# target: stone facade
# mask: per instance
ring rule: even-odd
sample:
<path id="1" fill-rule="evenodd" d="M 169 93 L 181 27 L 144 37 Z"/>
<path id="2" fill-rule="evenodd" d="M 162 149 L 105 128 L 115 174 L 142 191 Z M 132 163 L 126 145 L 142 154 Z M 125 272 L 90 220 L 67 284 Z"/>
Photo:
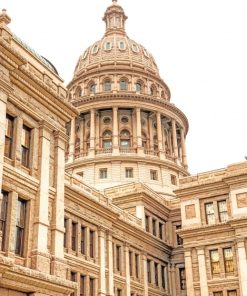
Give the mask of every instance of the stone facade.
<path id="1" fill-rule="evenodd" d="M 170 101 L 170 90 L 160 77 L 154 58 L 143 46 L 130 39 L 125 32 L 125 22 L 127 18 L 121 6 L 115 0 L 107 9 L 103 19 L 107 25 L 104 37 L 88 48 L 80 57 L 72 80 L 66 89 L 53 65 L 32 50 L 8 29 L 10 19 L 4 9 L 0 15 L 0 223 L 0 296 L 56 296 L 60 295 L 83 296 L 110 295 L 125 296 L 170 295 L 174 296 L 193 295 L 222 295 L 227 296 L 246 295 L 246 216 L 246 163 L 232 166 L 224 170 L 189 178 L 186 155 L 186 135 L 188 131 L 187 117 Z"/>

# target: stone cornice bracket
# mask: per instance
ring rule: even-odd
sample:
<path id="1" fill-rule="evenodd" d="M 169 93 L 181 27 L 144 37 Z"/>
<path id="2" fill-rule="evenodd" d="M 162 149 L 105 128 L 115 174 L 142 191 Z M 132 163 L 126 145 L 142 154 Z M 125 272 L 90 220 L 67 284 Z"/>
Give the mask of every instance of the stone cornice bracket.
<path id="1" fill-rule="evenodd" d="M 54 134 L 55 140 L 59 140 L 60 139 L 64 141 L 64 142 L 68 142 L 69 138 L 69 136 L 65 133 L 61 131 L 57 130 L 58 131 L 54 131 Z"/>

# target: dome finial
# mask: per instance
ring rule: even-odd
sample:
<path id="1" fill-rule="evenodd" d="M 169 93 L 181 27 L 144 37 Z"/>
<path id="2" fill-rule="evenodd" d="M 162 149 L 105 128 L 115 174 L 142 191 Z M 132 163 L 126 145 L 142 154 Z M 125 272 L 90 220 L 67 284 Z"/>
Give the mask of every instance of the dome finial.
<path id="1" fill-rule="evenodd" d="M 112 0 L 113 5 L 114 4 L 117 4 L 117 0 Z"/>

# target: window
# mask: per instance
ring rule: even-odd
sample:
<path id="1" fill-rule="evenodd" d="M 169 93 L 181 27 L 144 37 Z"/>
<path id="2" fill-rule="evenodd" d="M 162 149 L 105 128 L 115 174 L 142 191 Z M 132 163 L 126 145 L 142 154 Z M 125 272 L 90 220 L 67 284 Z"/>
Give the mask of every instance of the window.
<path id="1" fill-rule="evenodd" d="M 121 271 L 121 246 L 117 245 L 116 248 L 116 267 L 117 271 Z"/>
<path id="2" fill-rule="evenodd" d="M 106 80 L 106 82 L 105 80 L 103 85 L 104 91 L 108 92 L 106 91 L 111 91 L 111 81 L 110 80 Z"/>
<path id="3" fill-rule="evenodd" d="M 155 279 L 155 284 L 157 287 L 159 283 L 158 282 L 158 263 L 154 263 L 154 267 Z"/>
<path id="4" fill-rule="evenodd" d="M 120 80 L 120 84 L 119 82 L 120 86 L 120 90 L 124 91 L 128 90 L 128 84 L 126 80 Z"/>
<path id="5" fill-rule="evenodd" d="M 128 178 L 133 178 L 133 168 L 125 168 L 125 177 Z"/>
<path id="6" fill-rule="evenodd" d="M 216 291 L 218 292 L 213 292 L 213 296 L 223 296 L 223 292 L 221 291 Z"/>
<path id="7" fill-rule="evenodd" d="M 129 264 L 130 276 L 133 276 L 133 267 L 132 263 L 133 257 L 133 252 L 129 251 Z"/>
<path id="8" fill-rule="evenodd" d="M 10 158 L 12 157 L 12 153 L 13 139 L 13 134 L 14 118 L 7 114 L 6 117 L 6 124 L 5 139 L 5 143 L 4 156 Z"/>
<path id="9" fill-rule="evenodd" d="M 111 122 L 111 118 L 109 117 L 104 117 L 103 122 L 104 124 L 109 125 Z"/>
<path id="10" fill-rule="evenodd" d="M 91 94 L 96 92 L 96 84 L 92 83 L 89 85 L 89 91 Z"/>
<path id="11" fill-rule="evenodd" d="M 135 254 L 135 277 L 138 278 L 139 278 L 139 255 L 137 254 Z"/>
<path id="12" fill-rule="evenodd" d="M 166 288 L 165 277 L 165 267 L 163 266 L 161 266 L 161 280 L 162 288 L 165 289 Z"/>
<path id="13" fill-rule="evenodd" d="M 206 203 L 205 206 L 206 216 L 206 220 L 207 224 L 215 224 L 215 218 L 214 207 L 213 202 L 209 203 Z"/>
<path id="14" fill-rule="evenodd" d="M 137 84 L 136 82 L 136 92 L 142 92 L 142 84 L 138 82 Z"/>
<path id="15" fill-rule="evenodd" d="M 111 50 L 112 45 L 111 42 L 107 41 L 109 42 L 105 42 L 105 46 L 104 44 L 105 50 Z"/>
<path id="16" fill-rule="evenodd" d="M 147 260 L 147 271 L 148 283 L 151 283 L 151 261 L 149 260 Z"/>
<path id="17" fill-rule="evenodd" d="M 128 149 L 130 146 L 130 134 L 128 130 L 125 129 L 121 131 L 120 136 L 120 145 L 122 149 Z"/>
<path id="18" fill-rule="evenodd" d="M 125 47 L 125 42 L 123 41 L 119 41 L 118 45 L 120 50 L 125 50 L 126 46 Z"/>
<path id="19" fill-rule="evenodd" d="M 177 245 L 183 245 L 183 240 L 177 233 Z M 176 225 L 176 230 L 177 230 L 181 229 L 181 225 Z"/>
<path id="20" fill-rule="evenodd" d="M 150 231 L 149 226 L 149 216 L 147 215 L 145 215 L 145 227 L 147 232 L 149 232 Z"/>
<path id="21" fill-rule="evenodd" d="M 227 296 L 237 296 L 237 291 L 235 290 L 230 290 L 232 291 L 227 291 Z"/>
<path id="22" fill-rule="evenodd" d="M 186 277 L 185 268 L 179 268 L 180 282 L 180 289 L 182 290 L 186 290 Z"/>
<path id="23" fill-rule="evenodd" d="M 76 251 L 76 242 L 77 234 L 76 236 L 77 228 L 77 223 L 73 222 L 72 221 L 72 225 L 71 238 L 71 249 L 74 251 Z"/>
<path id="24" fill-rule="evenodd" d="M 135 53 L 139 52 L 139 49 L 137 45 L 136 44 L 132 44 L 131 49 L 132 47 L 132 49 Z"/>
<path id="25" fill-rule="evenodd" d="M 177 177 L 175 175 L 171 175 L 171 184 L 173 185 L 177 185 Z"/>
<path id="26" fill-rule="evenodd" d="M 159 222 L 159 238 L 162 239 L 163 239 L 163 224 Z"/>
<path id="27" fill-rule="evenodd" d="M 90 277 L 89 284 L 90 287 L 89 288 L 90 296 L 94 296 L 94 287 L 95 279 Z"/>
<path id="28" fill-rule="evenodd" d="M 66 217 L 64 220 L 64 230 L 65 228 L 64 237 L 64 247 L 67 247 L 67 226 L 68 220 Z"/>
<path id="29" fill-rule="evenodd" d="M 0 230 L 2 233 L 2 244 L 1 242 L 0 250 L 4 251 L 5 246 L 6 232 L 7 217 L 8 201 L 8 193 L 6 192 L 2 192 L 2 200 L 0 200 Z"/>
<path id="30" fill-rule="evenodd" d="M 213 275 L 215 274 L 219 274 L 220 272 L 220 268 L 219 255 L 218 250 L 211 250 L 210 253 L 211 269 Z"/>
<path id="31" fill-rule="evenodd" d="M 71 271 L 70 276 L 70 280 L 74 282 L 76 282 L 76 272 Z M 71 296 L 75 296 L 75 293 L 74 292 L 69 295 Z"/>
<path id="32" fill-rule="evenodd" d="M 225 272 L 227 273 L 234 272 L 233 255 L 232 248 L 225 248 L 224 250 L 223 248 L 223 252 L 225 267 Z"/>
<path id="33" fill-rule="evenodd" d="M 99 170 L 100 174 L 100 179 L 107 179 L 107 170 L 108 169 L 104 168 Z"/>
<path id="34" fill-rule="evenodd" d="M 99 47 L 96 43 L 96 45 L 94 45 L 92 49 L 92 53 L 95 54 L 98 52 Z"/>
<path id="35" fill-rule="evenodd" d="M 103 137 L 103 148 L 106 149 L 112 148 L 112 132 L 109 130 L 105 130 L 107 131 L 104 131 L 103 135 L 102 139 Z"/>
<path id="36" fill-rule="evenodd" d="M 152 233 L 155 237 L 157 235 L 156 228 L 156 224 L 157 220 L 156 219 L 152 219 Z"/>
<path id="37" fill-rule="evenodd" d="M 86 277 L 84 275 L 80 275 L 80 296 L 85 296 L 85 287 Z"/>
<path id="38" fill-rule="evenodd" d="M 24 125 L 23 126 L 21 140 L 21 149 L 22 153 L 21 154 L 22 156 L 21 160 L 21 164 L 26 167 L 29 168 L 30 149 L 31 131 L 32 130 L 28 127 Z"/>
<path id="39" fill-rule="evenodd" d="M 150 170 L 150 179 L 153 180 L 158 180 L 158 175 L 157 170 Z"/>
<path id="40" fill-rule="evenodd" d="M 90 237 L 90 257 L 93 258 L 94 258 L 94 246 L 95 232 L 91 230 L 90 231 L 89 235 Z"/>
<path id="41" fill-rule="evenodd" d="M 218 201 L 218 205 L 219 221 L 222 222 L 226 222 L 228 219 L 227 205 L 226 200 L 221 200 L 223 201 Z"/>
<path id="42" fill-rule="evenodd" d="M 25 200 L 18 198 L 17 206 L 16 219 L 16 226 L 15 245 L 15 254 L 18 255 L 23 256 L 24 244 L 25 227 L 26 217 L 26 207 L 27 203 Z"/>
<path id="43" fill-rule="evenodd" d="M 117 296 L 122 296 L 122 290 L 118 288 L 117 289 Z"/>
<path id="44" fill-rule="evenodd" d="M 82 225 L 81 230 L 81 253 L 84 254 L 85 254 L 86 248 L 86 227 L 83 227 Z"/>

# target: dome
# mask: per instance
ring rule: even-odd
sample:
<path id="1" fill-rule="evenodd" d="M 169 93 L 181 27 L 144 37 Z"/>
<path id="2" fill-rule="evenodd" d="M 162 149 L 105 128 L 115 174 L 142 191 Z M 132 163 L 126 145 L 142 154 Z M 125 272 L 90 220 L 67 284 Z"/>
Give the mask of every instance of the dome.
<path id="1" fill-rule="evenodd" d="M 148 52 L 146 48 L 128 37 L 125 32 L 125 22 L 127 18 L 122 7 L 118 5 L 116 1 L 113 1 L 112 5 L 108 7 L 103 18 L 106 24 L 106 31 L 104 37 L 86 49 L 80 57 L 74 72 L 74 76 L 75 78 L 83 72 L 98 66 L 101 65 L 107 65 L 109 62 L 112 66 L 113 61 L 117 65 L 127 65 L 130 67 L 135 67 L 140 68 L 158 76 L 159 76 L 158 68 L 152 55 Z"/>

